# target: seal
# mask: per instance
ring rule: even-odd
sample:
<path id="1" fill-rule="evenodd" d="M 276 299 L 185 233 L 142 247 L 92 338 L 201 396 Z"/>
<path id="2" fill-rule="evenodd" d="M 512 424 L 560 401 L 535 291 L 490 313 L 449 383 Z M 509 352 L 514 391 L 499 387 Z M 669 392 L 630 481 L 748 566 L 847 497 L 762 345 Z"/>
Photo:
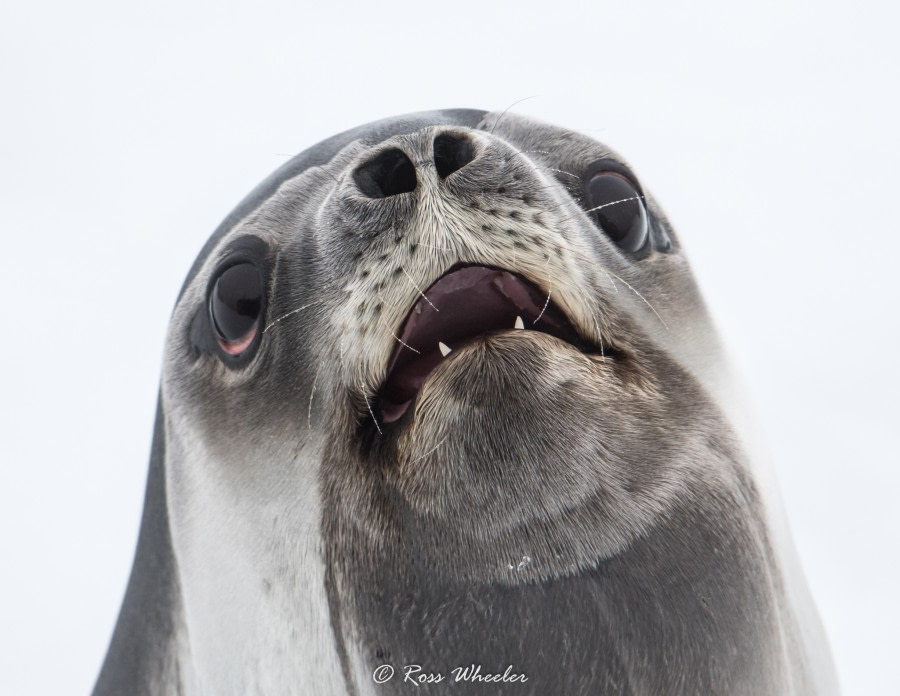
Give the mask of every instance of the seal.
<path id="1" fill-rule="evenodd" d="M 189 272 L 173 313 L 167 340 L 140 539 L 123 607 L 94 694 L 398 694 L 425 682 L 432 693 L 599 694 L 826 694 L 835 690 L 827 646 L 797 565 L 769 476 L 759 462 L 726 359 L 673 227 L 625 160 L 604 145 L 577 133 L 506 113 L 446 109 L 380 121 L 338 135 L 293 158 L 249 195 L 212 235 Z"/>

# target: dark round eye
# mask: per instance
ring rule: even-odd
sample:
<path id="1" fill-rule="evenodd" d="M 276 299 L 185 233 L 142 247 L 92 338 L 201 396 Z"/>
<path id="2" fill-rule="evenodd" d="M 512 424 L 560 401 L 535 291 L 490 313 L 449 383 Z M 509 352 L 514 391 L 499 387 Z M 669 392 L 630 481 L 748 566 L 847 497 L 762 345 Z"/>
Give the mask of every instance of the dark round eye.
<path id="1" fill-rule="evenodd" d="M 238 355 L 250 345 L 258 332 L 262 305 L 263 288 L 260 274 L 256 266 L 250 263 L 239 263 L 228 268 L 222 273 L 214 284 L 210 299 L 210 312 L 220 346 L 230 355 Z"/>
<path id="2" fill-rule="evenodd" d="M 605 171 L 594 174 L 587 184 L 587 201 L 590 214 L 601 230 L 625 252 L 637 252 L 643 248 L 649 235 L 648 217 L 642 196 L 630 181 L 618 173 Z"/>

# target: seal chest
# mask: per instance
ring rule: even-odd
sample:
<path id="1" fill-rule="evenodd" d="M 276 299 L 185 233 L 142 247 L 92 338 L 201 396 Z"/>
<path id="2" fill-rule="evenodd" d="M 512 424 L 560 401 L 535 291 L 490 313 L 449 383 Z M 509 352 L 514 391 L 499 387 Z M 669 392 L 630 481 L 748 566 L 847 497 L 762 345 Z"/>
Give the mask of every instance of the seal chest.
<path id="1" fill-rule="evenodd" d="M 141 539 L 125 603 L 95 693 L 330 694 L 404 693 L 415 682 L 444 693 L 591 694 L 684 694 L 830 693 L 830 668 L 810 656 L 828 654 L 812 616 L 798 621 L 794 603 L 804 600 L 802 578 L 785 573 L 786 534 L 771 527 L 765 495 L 727 402 L 726 363 L 674 230 L 628 164 L 606 146 L 577 133 L 507 114 L 452 110 L 398 117 L 348 131 L 297 156 L 259 186 L 214 233 L 192 268 L 174 310 L 167 343 Z"/>

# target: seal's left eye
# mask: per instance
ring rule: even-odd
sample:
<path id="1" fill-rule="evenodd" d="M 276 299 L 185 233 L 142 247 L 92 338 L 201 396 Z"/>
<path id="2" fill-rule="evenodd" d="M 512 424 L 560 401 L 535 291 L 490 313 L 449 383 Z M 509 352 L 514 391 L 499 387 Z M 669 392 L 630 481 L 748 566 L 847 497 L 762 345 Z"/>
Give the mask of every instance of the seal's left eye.
<path id="1" fill-rule="evenodd" d="M 259 271 L 255 265 L 250 263 L 240 263 L 229 267 L 219 276 L 213 287 L 209 303 L 210 313 L 220 346 L 228 355 L 238 355 L 252 343 L 258 332 L 262 306 L 263 286 Z"/>
<path id="2" fill-rule="evenodd" d="M 648 218 L 642 195 L 630 181 L 618 173 L 609 171 L 602 171 L 593 175 L 587 185 L 586 196 L 590 214 L 599 228 L 624 251 L 633 253 L 643 249 L 649 235 Z"/>

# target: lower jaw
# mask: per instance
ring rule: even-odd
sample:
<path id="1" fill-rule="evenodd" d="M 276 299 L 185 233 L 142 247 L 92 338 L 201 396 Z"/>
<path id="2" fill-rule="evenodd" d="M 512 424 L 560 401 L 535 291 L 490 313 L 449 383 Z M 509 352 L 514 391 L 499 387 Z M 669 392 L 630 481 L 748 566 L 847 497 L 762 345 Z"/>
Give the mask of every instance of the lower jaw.
<path id="1" fill-rule="evenodd" d="M 402 421 L 407 420 L 406 416 L 413 410 L 419 395 L 436 370 L 448 360 L 456 361 L 469 359 L 463 354 L 473 348 L 490 342 L 496 338 L 533 338 L 537 335 L 554 341 L 557 345 L 554 349 L 574 352 L 592 360 L 606 358 L 619 358 L 618 352 L 610 350 L 602 351 L 585 343 L 576 345 L 562 340 L 545 333 L 535 331 L 505 330 L 479 336 L 454 350 L 450 354 L 425 376 L 418 390 L 409 398 L 403 401 L 395 401 L 380 392 L 372 405 L 372 415 L 378 424 L 387 428 L 394 428 Z"/>

